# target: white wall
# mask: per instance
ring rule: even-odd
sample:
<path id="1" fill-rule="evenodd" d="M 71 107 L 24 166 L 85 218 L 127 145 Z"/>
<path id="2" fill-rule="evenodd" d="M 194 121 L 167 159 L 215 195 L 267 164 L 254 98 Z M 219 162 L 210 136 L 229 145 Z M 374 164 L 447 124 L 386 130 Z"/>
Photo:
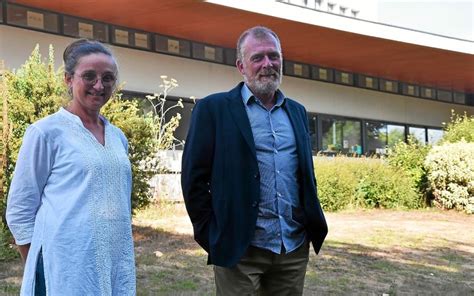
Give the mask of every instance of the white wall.
<path id="1" fill-rule="evenodd" d="M 294 98 L 306 106 L 308 111 L 353 117 L 441 127 L 441 122 L 449 121 L 451 109 L 474 115 L 474 107 L 450 104 L 356 88 L 285 76 L 283 80 L 282 89 L 287 96 Z M 120 80 L 126 82 L 125 89 L 129 90 L 147 92 L 157 92 L 161 74 L 177 79 L 180 86 L 171 94 L 186 97 L 193 96 L 200 98 L 212 93 L 228 90 L 237 84 L 240 80 L 240 75 L 235 68 L 228 66 L 149 52 L 112 46 L 113 50 L 117 57 L 120 70 Z M 10 69 L 19 67 L 27 58 L 37 42 L 43 54 L 46 59 L 49 44 L 53 44 L 56 52 L 56 66 L 62 65 L 62 51 L 74 39 L 66 37 L 7 26 L 0 24 L 0 59 L 5 60 L 5 66 Z"/>

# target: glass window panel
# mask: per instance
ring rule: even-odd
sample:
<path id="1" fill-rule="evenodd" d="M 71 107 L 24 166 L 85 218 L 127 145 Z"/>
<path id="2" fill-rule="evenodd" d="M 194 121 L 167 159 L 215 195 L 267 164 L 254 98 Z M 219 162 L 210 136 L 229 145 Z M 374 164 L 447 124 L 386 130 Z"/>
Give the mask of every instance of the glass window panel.
<path id="1" fill-rule="evenodd" d="M 404 95 L 415 96 L 419 96 L 420 94 L 419 87 L 415 85 L 410 84 L 402 83 L 402 92 Z"/>
<path id="2" fill-rule="evenodd" d="M 192 45 L 193 51 L 192 50 L 192 55 L 194 58 L 213 61 L 222 63 L 224 62 L 223 49 L 218 47 L 203 44 L 194 42 Z"/>
<path id="3" fill-rule="evenodd" d="M 3 3 L 4 2 L 0 1 L 0 22 L 1 22 L 5 21 L 3 19 Z"/>
<path id="4" fill-rule="evenodd" d="M 108 42 L 108 27 L 104 24 L 91 21 L 87 20 L 84 20 L 68 16 L 63 16 L 63 22 L 64 34 L 75 37 L 88 38 L 98 40 L 104 42 Z"/>
<path id="5" fill-rule="evenodd" d="M 380 90 L 388 92 L 397 93 L 398 93 L 398 82 L 396 81 L 381 79 L 380 80 Z"/>
<path id="6" fill-rule="evenodd" d="M 444 131 L 440 129 L 427 129 L 428 135 L 428 142 L 429 144 L 434 145 L 438 143 L 440 141 L 444 134 Z"/>
<path id="7" fill-rule="evenodd" d="M 433 99 L 434 97 L 434 90 L 432 88 L 422 87 L 421 88 L 421 97 L 426 98 Z"/>
<path id="8" fill-rule="evenodd" d="M 460 104 L 466 104 L 466 95 L 463 93 L 456 93 L 458 92 L 454 93 L 454 102 Z"/>
<path id="9" fill-rule="evenodd" d="M 322 152 L 333 153 L 356 154 L 362 154 L 361 143 L 361 125 L 359 121 L 340 119 L 326 118 L 322 120 Z"/>
<path id="10" fill-rule="evenodd" d="M 409 127 L 409 134 L 414 140 L 419 142 L 423 144 L 426 144 L 426 132 L 425 128 L 413 127 Z"/>
<path id="11" fill-rule="evenodd" d="M 114 28 L 112 38 L 113 36 L 113 42 L 119 44 L 127 45 L 131 45 L 130 39 L 131 35 L 129 31 L 125 29 Z"/>
<path id="12" fill-rule="evenodd" d="M 334 71 L 331 69 L 315 66 L 311 66 L 311 78 L 313 79 L 325 81 L 333 81 L 334 79 Z"/>
<path id="13" fill-rule="evenodd" d="M 391 147 L 395 145 L 399 142 L 401 141 L 405 141 L 405 127 L 400 125 L 396 125 L 388 124 L 387 127 L 387 147 Z"/>
<path id="14" fill-rule="evenodd" d="M 354 81 L 353 74 L 348 72 L 335 71 L 335 82 L 338 83 L 342 84 L 353 85 L 354 83 Z"/>
<path id="15" fill-rule="evenodd" d="M 360 74 L 359 76 L 358 74 L 358 86 L 371 89 L 378 89 L 378 79 L 376 78 Z"/>
<path id="16" fill-rule="evenodd" d="M 191 56 L 191 45 L 189 41 L 159 35 L 155 35 L 155 49 L 156 51 L 189 57 Z"/>
<path id="17" fill-rule="evenodd" d="M 235 66 L 236 64 L 236 51 L 235 49 L 231 49 L 227 48 L 224 50 L 225 58 L 225 64 Z"/>
<path id="18" fill-rule="evenodd" d="M 149 33 L 141 32 L 134 32 L 132 38 L 132 44 L 136 47 L 148 49 L 150 49 L 150 35 Z"/>
<path id="19" fill-rule="evenodd" d="M 308 111 L 307 115 L 309 130 L 310 135 L 313 154 L 316 154 L 317 152 L 317 118 L 315 113 L 309 113 Z"/>
<path id="20" fill-rule="evenodd" d="M 297 76 L 309 78 L 310 76 L 309 70 L 309 66 L 305 64 L 297 63 L 289 61 L 284 61 L 285 68 L 285 74 L 293 76 Z"/>
<path id="21" fill-rule="evenodd" d="M 438 100 L 442 101 L 451 102 L 452 102 L 452 93 L 449 91 L 442 90 L 438 90 L 437 92 L 437 96 Z"/>
<path id="22" fill-rule="evenodd" d="M 366 122 L 366 131 L 367 135 L 366 144 L 366 153 L 370 155 L 377 154 L 385 154 L 385 149 L 387 145 L 387 128 L 386 124 L 377 122 Z"/>
<path id="23" fill-rule="evenodd" d="M 58 31 L 58 18 L 57 14 L 46 12 L 20 6 L 9 4 L 7 7 L 7 22 L 15 25 L 37 29 L 45 31 L 57 33 Z"/>

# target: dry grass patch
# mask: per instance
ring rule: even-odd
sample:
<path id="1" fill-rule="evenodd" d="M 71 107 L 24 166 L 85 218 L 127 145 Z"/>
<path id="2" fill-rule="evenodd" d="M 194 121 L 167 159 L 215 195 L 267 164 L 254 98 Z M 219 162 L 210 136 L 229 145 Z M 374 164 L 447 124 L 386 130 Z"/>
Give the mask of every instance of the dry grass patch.
<path id="1" fill-rule="evenodd" d="M 319 256 L 311 253 L 305 284 L 305 295 L 381 295 L 385 293 L 391 295 L 474 295 L 474 235 L 472 228 L 474 217 L 459 213 L 434 210 L 402 211 L 371 210 L 334 213 L 328 213 L 329 235 Z M 192 239 L 192 228 L 183 205 L 178 203 L 155 206 L 138 213 L 134 220 L 134 233 L 137 269 L 137 295 L 214 295 L 213 268 L 206 265 L 207 255 Z M 19 259 L 9 262 L 0 262 L 0 295 L 18 295 L 22 269 Z"/>

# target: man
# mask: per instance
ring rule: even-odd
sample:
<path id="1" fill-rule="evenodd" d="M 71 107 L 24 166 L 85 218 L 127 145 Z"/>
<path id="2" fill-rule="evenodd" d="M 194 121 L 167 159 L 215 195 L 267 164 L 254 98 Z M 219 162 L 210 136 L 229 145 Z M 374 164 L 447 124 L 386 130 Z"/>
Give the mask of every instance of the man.
<path id="1" fill-rule="evenodd" d="M 279 39 L 275 33 L 264 27 L 254 27 L 244 32 L 239 39 L 237 46 L 237 68 L 245 80 L 229 92 L 211 95 L 199 101 L 194 108 L 191 123 L 184 150 L 182 168 L 182 184 L 184 199 L 194 230 L 195 239 L 209 254 L 208 263 L 213 264 L 217 291 L 218 295 L 301 295 L 303 291 L 304 278 L 309 254 L 309 240 L 318 254 L 327 233 L 327 225 L 317 195 L 306 112 L 303 106 L 288 98 L 279 90 L 282 74 L 282 53 Z"/>

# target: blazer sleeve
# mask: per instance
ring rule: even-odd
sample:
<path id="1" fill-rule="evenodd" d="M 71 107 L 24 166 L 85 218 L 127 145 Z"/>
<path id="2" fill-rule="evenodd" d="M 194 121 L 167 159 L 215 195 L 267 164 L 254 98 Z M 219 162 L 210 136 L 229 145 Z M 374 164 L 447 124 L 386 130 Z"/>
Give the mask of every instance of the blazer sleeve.
<path id="1" fill-rule="evenodd" d="M 212 193 L 210 187 L 213 162 L 215 137 L 215 126 L 211 115 L 208 109 L 209 107 L 205 99 L 196 104 L 193 110 L 190 127 L 185 144 L 183 152 L 181 182 L 184 200 L 190 218 L 193 225 L 195 241 L 209 253 L 209 225 L 213 214 L 212 205 Z"/>
<path id="2" fill-rule="evenodd" d="M 36 213 L 41 203 L 41 197 L 52 167 L 52 153 L 51 146 L 46 139 L 44 134 L 34 126 L 30 126 L 27 130 L 24 136 L 22 145 L 20 149 L 12 181 L 10 186 L 7 203 L 6 217 L 8 225 L 15 239 L 17 245 L 22 245 L 30 243 L 33 235 Z"/>

